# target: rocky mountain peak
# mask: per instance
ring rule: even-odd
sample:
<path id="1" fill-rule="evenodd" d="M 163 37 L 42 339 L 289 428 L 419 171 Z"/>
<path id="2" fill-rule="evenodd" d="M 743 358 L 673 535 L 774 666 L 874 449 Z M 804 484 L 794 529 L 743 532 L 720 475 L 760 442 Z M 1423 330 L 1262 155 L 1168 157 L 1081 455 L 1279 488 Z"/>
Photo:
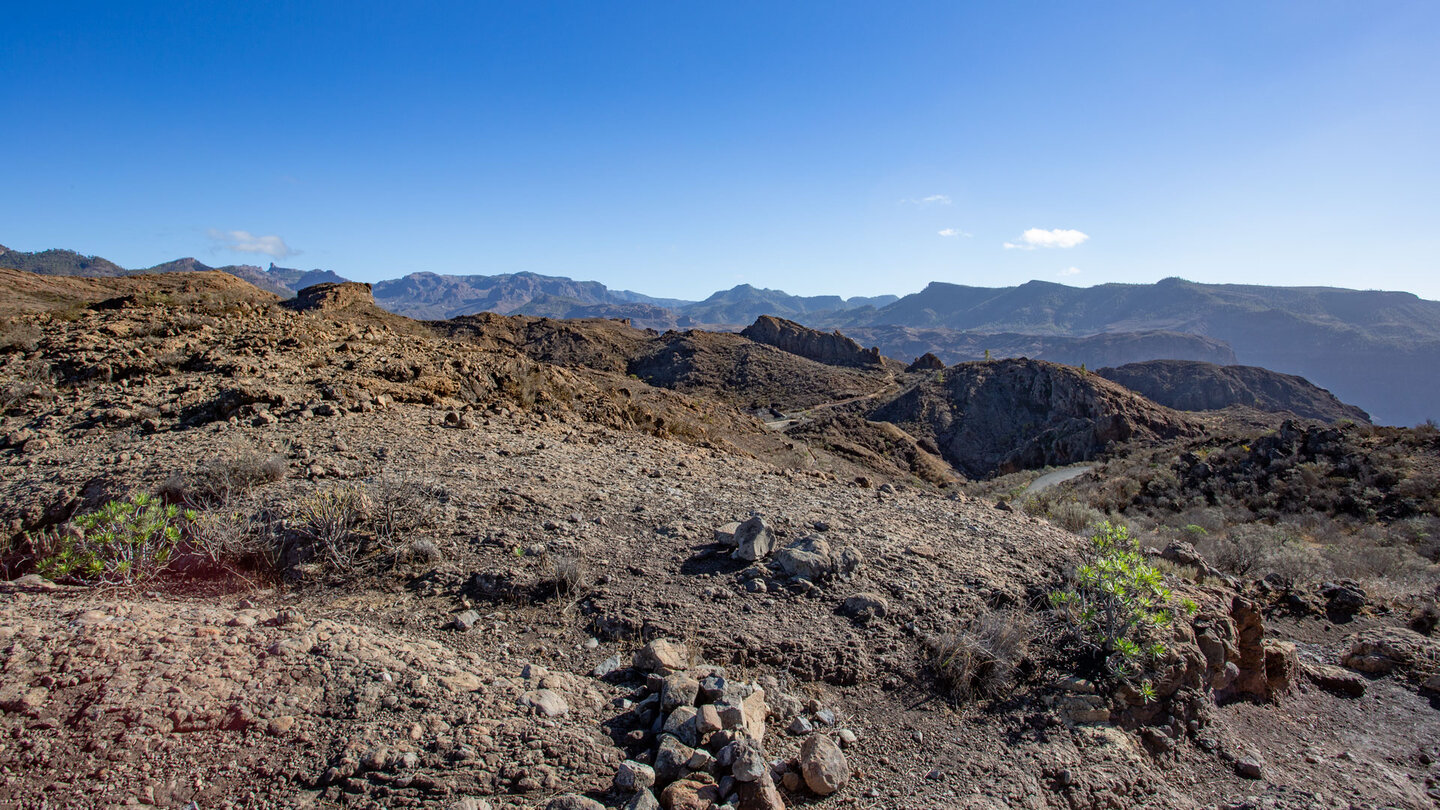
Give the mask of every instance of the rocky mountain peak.
<path id="1" fill-rule="evenodd" d="M 743 336 L 760 343 L 764 343 L 794 354 L 829 365 L 864 367 L 877 367 L 883 365 L 884 359 L 876 348 L 864 349 L 855 341 L 839 332 L 827 333 L 806 327 L 796 322 L 763 314 L 750 326 L 741 332 Z"/>

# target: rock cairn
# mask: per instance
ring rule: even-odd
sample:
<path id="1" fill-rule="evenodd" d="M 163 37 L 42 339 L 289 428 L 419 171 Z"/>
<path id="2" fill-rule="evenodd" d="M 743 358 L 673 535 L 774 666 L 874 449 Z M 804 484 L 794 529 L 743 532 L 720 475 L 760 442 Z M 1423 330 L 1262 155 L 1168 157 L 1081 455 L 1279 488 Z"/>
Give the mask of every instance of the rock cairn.
<path id="1" fill-rule="evenodd" d="M 630 728 L 625 739 L 639 754 L 619 764 L 613 785 L 627 810 L 777 810 L 786 806 L 782 791 L 827 796 L 843 789 L 852 775 L 842 747 L 856 740 L 854 733 L 843 728 L 832 736 L 816 728 L 835 724 L 835 714 L 814 701 L 804 702 L 782 691 L 773 677 L 751 684 L 730 678 L 723 667 L 693 662 L 685 644 L 658 638 L 634 653 L 631 674 L 646 680 L 632 695 L 617 702 L 624 713 L 614 722 L 618 729 Z M 787 734 L 804 737 L 797 757 L 773 758 L 767 748 L 767 726 L 772 720 L 787 721 Z"/>

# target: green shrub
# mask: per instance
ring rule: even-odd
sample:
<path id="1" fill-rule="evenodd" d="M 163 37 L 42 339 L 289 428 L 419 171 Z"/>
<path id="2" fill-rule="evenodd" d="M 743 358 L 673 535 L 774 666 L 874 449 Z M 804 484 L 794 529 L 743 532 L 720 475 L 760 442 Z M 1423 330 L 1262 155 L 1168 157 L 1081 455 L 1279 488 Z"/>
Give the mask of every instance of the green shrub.
<path id="1" fill-rule="evenodd" d="M 157 497 L 141 493 L 128 500 L 111 501 L 96 511 L 76 518 L 73 523 L 78 531 L 55 537 L 52 550 L 38 561 L 37 571 L 46 578 L 72 580 L 87 584 L 133 584 L 145 581 L 165 570 L 173 558 L 182 533 L 182 523 L 195 520 L 195 512 L 181 512 L 176 506 L 163 504 Z"/>
<path id="2" fill-rule="evenodd" d="M 1051 593 L 1049 599 L 1057 614 L 1068 623 L 1079 638 L 1096 647 L 1106 656 L 1107 664 L 1115 672 L 1130 671 L 1142 656 L 1161 657 L 1166 651 L 1162 643 L 1145 643 L 1149 630 L 1170 626 L 1174 616 L 1166 607 L 1171 592 L 1163 585 L 1163 576 L 1157 568 L 1146 563 L 1128 528 L 1102 521 L 1092 536 L 1094 559 L 1078 567 L 1072 588 Z"/>

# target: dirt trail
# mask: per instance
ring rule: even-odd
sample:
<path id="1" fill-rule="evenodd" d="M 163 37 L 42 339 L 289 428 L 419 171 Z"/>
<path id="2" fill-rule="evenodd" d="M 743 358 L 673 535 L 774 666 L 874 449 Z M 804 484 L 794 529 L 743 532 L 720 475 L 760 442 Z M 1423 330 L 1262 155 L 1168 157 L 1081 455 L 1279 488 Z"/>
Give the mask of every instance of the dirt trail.
<path id="1" fill-rule="evenodd" d="M 1026 487 L 1025 494 L 1036 494 L 1059 484 L 1079 477 L 1096 469 L 1095 465 L 1085 465 L 1079 467 L 1056 470 L 1045 474 L 1037 478 Z"/>

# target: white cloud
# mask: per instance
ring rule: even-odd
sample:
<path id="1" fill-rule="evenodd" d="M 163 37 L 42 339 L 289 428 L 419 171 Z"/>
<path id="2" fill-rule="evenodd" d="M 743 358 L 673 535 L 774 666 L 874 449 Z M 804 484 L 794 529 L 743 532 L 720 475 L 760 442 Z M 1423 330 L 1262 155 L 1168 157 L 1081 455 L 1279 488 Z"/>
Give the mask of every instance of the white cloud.
<path id="1" fill-rule="evenodd" d="M 300 251 L 290 248 L 280 236 L 274 235 L 258 236 L 242 230 L 223 231 L 211 228 L 208 232 L 209 238 L 220 243 L 223 248 L 237 252 L 265 254 L 277 259 L 298 255 Z"/>
<path id="2" fill-rule="evenodd" d="M 1061 270 L 1058 274 L 1059 276 L 1064 277 L 1072 276 L 1080 274 L 1082 271 L 1077 267 L 1072 266 Z"/>
<path id="3" fill-rule="evenodd" d="M 937 232 L 940 236 L 949 238 L 960 237 L 971 237 L 973 234 L 954 228 L 946 228 Z"/>
<path id="4" fill-rule="evenodd" d="M 1003 244 L 1006 249 L 1032 250 L 1038 248 L 1071 248 L 1083 243 L 1090 238 L 1087 234 L 1074 229 L 1059 229 L 1047 230 L 1036 228 L 1025 230 L 1018 242 L 1007 242 Z"/>
<path id="5" fill-rule="evenodd" d="M 951 205 L 953 202 L 949 195 L 941 194 L 933 194 L 922 198 L 911 198 L 899 200 L 903 204 L 910 204 L 919 206 L 940 205 Z"/>

